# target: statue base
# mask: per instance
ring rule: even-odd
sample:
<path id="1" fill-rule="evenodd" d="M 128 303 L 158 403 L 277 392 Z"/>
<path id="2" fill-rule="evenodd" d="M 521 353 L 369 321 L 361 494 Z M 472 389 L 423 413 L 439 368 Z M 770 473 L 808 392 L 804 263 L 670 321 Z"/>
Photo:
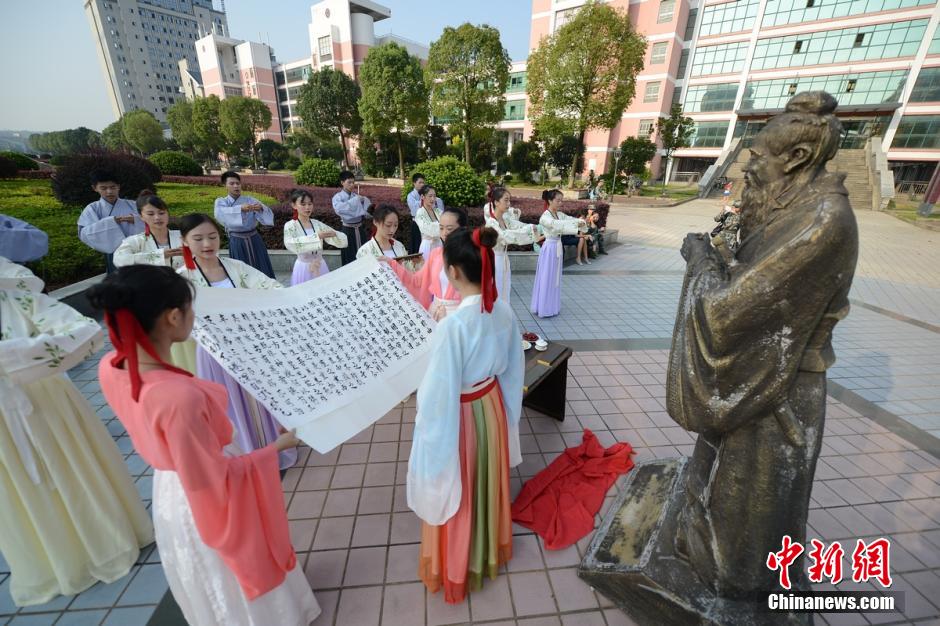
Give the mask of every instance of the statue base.
<path id="1" fill-rule="evenodd" d="M 685 500 L 687 458 L 643 462 L 633 469 L 624 488 L 595 535 L 579 570 L 579 576 L 607 597 L 640 625 L 685 626 L 692 624 L 729 626 L 786 625 L 812 625 L 814 616 L 809 613 L 799 614 L 768 611 L 765 601 L 746 601 L 723 598 L 701 581 L 688 563 L 674 551 L 678 516 Z"/>

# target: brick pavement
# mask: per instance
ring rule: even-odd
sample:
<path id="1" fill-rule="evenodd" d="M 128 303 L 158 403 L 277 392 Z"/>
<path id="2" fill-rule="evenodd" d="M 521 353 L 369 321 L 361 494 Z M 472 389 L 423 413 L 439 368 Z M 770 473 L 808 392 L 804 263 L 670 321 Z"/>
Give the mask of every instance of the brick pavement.
<path id="1" fill-rule="evenodd" d="M 826 541 L 890 536 L 895 587 L 907 591 L 905 615 L 827 615 L 816 618 L 819 624 L 939 623 L 940 603 L 940 459 L 927 451 L 940 433 L 940 334 L 935 330 L 940 280 L 938 252 L 929 234 L 880 214 L 860 214 L 862 252 L 852 314 L 836 328 L 835 344 L 838 361 L 829 373 L 833 383 L 824 442 L 812 498 L 809 535 Z M 294 544 L 325 612 L 316 625 L 377 624 L 631 624 L 630 620 L 574 576 L 590 537 L 565 551 L 548 551 L 534 535 L 516 526 L 514 560 L 466 604 L 451 608 L 425 591 L 414 575 L 419 523 L 405 506 L 403 482 L 415 411 L 410 399 L 328 456 L 301 449 L 302 464 L 286 473 L 284 484 Z M 534 320 L 527 311 L 532 275 L 514 276 L 514 307 L 525 327 L 576 346 L 570 369 L 568 418 L 562 423 L 528 411 L 521 425 L 524 463 L 513 472 L 513 493 L 566 446 L 578 443 L 582 428 L 591 428 L 606 445 L 620 439 L 634 445 L 637 461 L 690 454 L 693 438 L 673 423 L 663 409 L 665 361 L 683 267 L 675 248 L 686 231 L 707 229 L 714 209 L 709 202 L 695 202 L 670 209 L 615 211 L 612 222 L 629 241 L 590 266 L 565 268 L 562 315 L 552 320 Z M 8 596 L 6 565 L 0 561 L 0 624 L 146 624 L 167 589 L 156 549 L 148 548 L 131 574 L 118 582 L 16 613 Z M 145 500 L 150 496 L 151 471 L 132 450 L 125 432 L 102 401 L 94 373 L 95 359 L 69 373 L 114 435 Z"/>

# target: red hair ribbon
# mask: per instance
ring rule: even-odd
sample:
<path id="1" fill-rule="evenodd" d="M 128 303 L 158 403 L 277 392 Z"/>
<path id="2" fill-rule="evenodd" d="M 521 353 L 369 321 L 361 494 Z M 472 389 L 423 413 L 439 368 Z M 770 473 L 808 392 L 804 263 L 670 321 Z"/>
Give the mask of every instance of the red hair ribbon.
<path id="1" fill-rule="evenodd" d="M 481 239 L 482 227 L 473 231 L 472 237 L 473 243 L 480 249 L 481 261 L 481 294 L 482 298 L 481 309 L 488 313 L 492 312 L 493 304 L 498 295 L 494 274 L 494 260 L 492 250 L 481 243 Z"/>
<path id="2" fill-rule="evenodd" d="M 549 201 L 543 199 L 544 208 L 546 211 L 549 207 Z"/>
<path id="3" fill-rule="evenodd" d="M 150 225 L 145 223 L 145 230 L 144 232 L 145 236 L 150 236 L 151 234 Z"/>
<path id="4" fill-rule="evenodd" d="M 138 401 L 142 383 L 139 367 L 137 346 L 141 346 L 147 354 L 152 357 L 167 370 L 189 376 L 193 375 L 189 372 L 166 363 L 160 358 L 136 317 L 127 309 L 121 309 L 114 312 L 106 311 L 105 318 L 112 344 L 117 352 L 111 361 L 111 365 L 116 367 L 126 362 L 131 384 L 131 392 L 134 402 Z"/>
<path id="5" fill-rule="evenodd" d="M 294 220 L 298 220 L 298 211 L 296 208 L 292 208 L 292 219 Z"/>
<path id="6" fill-rule="evenodd" d="M 188 246 L 183 245 L 182 250 L 185 268 L 189 270 L 193 270 L 197 269 L 191 250 Z"/>

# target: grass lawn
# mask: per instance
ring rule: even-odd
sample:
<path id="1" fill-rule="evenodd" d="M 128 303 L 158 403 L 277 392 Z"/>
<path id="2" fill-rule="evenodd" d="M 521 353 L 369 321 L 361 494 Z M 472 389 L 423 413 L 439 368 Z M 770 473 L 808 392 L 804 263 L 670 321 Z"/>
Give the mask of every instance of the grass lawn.
<path id="1" fill-rule="evenodd" d="M 699 196 L 698 185 L 674 184 L 668 184 L 666 187 L 666 197 L 671 199 L 682 200 Z M 653 183 L 651 184 L 646 184 L 640 188 L 640 197 L 662 197 L 662 185 Z"/>
<path id="2" fill-rule="evenodd" d="M 886 212 L 898 218 L 913 223 L 922 222 L 928 222 L 934 225 L 940 226 L 940 208 L 935 207 L 934 212 L 928 217 L 924 217 L 917 214 L 917 210 L 923 200 L 911 200 L 905 195 L 900 195 L 895 197 L 889 204 Z"/>
<path id="3" fill-rule="evenodd" d="M 49 254 L 41 260 L 27 265 L 38 275 L 45 280 L 49 289 L 54 289 L 104 272 L 104 256 L 79 241 L 77 234 L 77 221 L 83 207 L 62 205 L 52 194 L 50 180 L 0 180 L 0 213 L 23 220 L 46 232 L 49 237 Z M 173 218 L 195 212 L 204 212 L 212 214 L 214 199 L 222 195 L 221 187 L 191 185 L 172 183 L 162 183 L 157 186 L 157 192 L 168 204 Z M 278 203 L 274 198 L 262 194 L 252 193 L 254 197 L 269 205 Z"/>

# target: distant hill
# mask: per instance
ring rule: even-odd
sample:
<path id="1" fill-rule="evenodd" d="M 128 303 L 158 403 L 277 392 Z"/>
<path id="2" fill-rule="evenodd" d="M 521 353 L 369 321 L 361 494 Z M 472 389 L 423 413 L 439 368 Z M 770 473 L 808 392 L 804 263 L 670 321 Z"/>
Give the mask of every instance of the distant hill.
<path id="1" fill-rule="evenodd" d="M 28 140 L 30 135 L 41 131 L 15 130 L 0 130 L 0 151 L 7 150 L 28 153 L 35 153 L 35 150 L 29 147 Z"/>

